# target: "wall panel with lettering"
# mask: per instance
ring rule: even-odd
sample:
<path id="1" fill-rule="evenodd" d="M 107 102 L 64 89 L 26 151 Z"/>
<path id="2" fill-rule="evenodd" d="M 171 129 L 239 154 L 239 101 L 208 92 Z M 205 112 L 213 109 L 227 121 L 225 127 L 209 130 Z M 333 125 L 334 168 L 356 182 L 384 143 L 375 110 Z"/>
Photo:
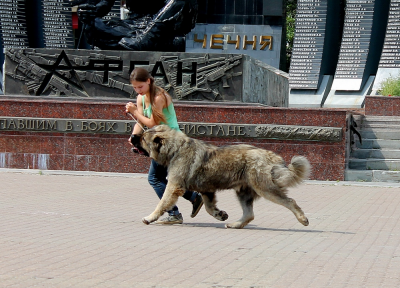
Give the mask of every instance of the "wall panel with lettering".
<path id="1" fill-rule="evenodd" d="M 2 44 L 4 48 L 15 47 L 24 48 L 29 47 L 27 31 L 25 13 L 25 0 L 0 0 L 0 32 L 1 36 Z"/>
<path id="2" fill-rule="evenodd" d="M 2 75 L 3 65 L 4 59 L 3 48 L 10 48 L 14 47 L 21 48 L 29 47 L 29 43 L 26 19 L 25 14 L 26 9 L 26 5 L 25 0 L 1 0 L 0 3 L 0 78 L 0 94 L 3 94 L 3 79 Z"/>
<path id="3" fill-rule="evenodd" d="M 342 29 L 343 2 L 336 0 L 299 0 L 297 10 L 295 32 L 294 42 L 289 73 L 290 77 L 289 83 L 291 89 L 318 89 L 323 76 L 329 74 L 333 75 L 338 57 L 339 46 Z"/>
<path id="4" fill-rule="evenodd" d="M 383 0 L 379 1 L 371 0 L 347 0 L 343 36 L 340 51 L 339 59 L 334 80 L 332 86 L 332 90 L 338 90 L 357 91 L 361 90 L 370 76 L 376 73 L 383 44 L 388 11 L 390 0 Z"/>
<path id="5" fill-rule="evenodd" d="M 391 0 L 385 39 L 379 64 L 378 70 L 374 84 L 374 89 L 373 87 L 374 94 L 379 93 L 379 89 L 381 89 L 381 85 L 384 80 L 390 77 L 395 77 L 400 76 L 400 0 Z"/>
<path id="6" fill-rule="evenodd" d="M 75 44 L 74 41 L 74 36 L 72 26 L 72 14 L 70 2 L 69 0 L 42 0 L 43 29 L 44 47 L 49 48 L 74 48 Z"/>

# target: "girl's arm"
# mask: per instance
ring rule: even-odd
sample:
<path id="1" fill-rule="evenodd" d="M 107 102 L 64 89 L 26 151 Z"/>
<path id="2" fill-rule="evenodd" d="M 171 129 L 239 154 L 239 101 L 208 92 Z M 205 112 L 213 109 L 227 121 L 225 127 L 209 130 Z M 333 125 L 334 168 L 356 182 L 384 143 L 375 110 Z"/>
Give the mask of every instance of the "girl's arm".
<path id="1" fill-rule="evenodd" d="M 143 115 L 143 110 L 141 105 L 140 107 L 138 103 L 138 106 L 136 110 L 132 113 L 139 122 L 142 123 L 148 127 L 151 128 L 158 124 L 160 124 L 155 122 L 152 112 L 151 118 L 148 118 Z M 155 102 L 152 106 L 152 110 L 157 109 L 158 111 L 162 111 L 162 109 L 167 106 L 166 105 L 164 97 L 161 97 L 157 95 L 154 102 Z"/>
<path id="2" fill-rule="evenodd" d="M 131 113 L 136 119 L 139 123 L 140 125 L 136 124 L 138 123 L 135 124 L 133 129 L 132 134 L 140 134 L 144 132 L 140 126 L 143 126 L 143 124 L 137 117 L 138 113 L 142 114 L 143 116 L 142 98 L 141 95 L 138 95 L 137 100 L 136 107 L 134 103 L 130 102 L 126 104 L 126 113 Z M 137 111 L 136 113 L 134 112 Z"/>

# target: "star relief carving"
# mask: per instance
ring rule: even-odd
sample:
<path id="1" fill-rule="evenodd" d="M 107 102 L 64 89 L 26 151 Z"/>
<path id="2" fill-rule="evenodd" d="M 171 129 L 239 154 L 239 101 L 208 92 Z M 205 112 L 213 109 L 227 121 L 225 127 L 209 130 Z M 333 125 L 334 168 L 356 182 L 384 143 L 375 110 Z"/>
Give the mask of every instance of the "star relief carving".
<path id="1" fill-rule="evenodd" d="M 63 49 L 60 54 L 56 60 L 53 65 L 41 64 L 36 64 L 39 66 L 49 72 L 45 76 L 40 86 L 36 92 L 37 96 L 41 95 L 49 84 L 53 76 L 55 76 L 59 78 L 66 83 L 75 87 L 82 91 L 88 98 L 89 96 L 79 76 L 72 65 L 67 55 Z M 72 75 L 71 79 L 70 79 L 57 71 L 67 71 Z M 72 81 L 73 78 L 75 78 L 76 82 Z M 63 66 L 62 62 L 66 63 Z"/>

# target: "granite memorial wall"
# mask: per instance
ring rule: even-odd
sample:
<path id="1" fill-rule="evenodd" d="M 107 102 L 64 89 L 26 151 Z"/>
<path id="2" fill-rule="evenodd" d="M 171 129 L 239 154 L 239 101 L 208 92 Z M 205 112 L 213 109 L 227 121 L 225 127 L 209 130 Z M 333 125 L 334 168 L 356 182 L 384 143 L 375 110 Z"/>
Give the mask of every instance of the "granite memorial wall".
<path id="1" fill-rule="evenodd" d="M 28 1 L 22 0 L 5 0 L 0 2 L 0 35 L 2 48 L 25 48 L 31 47 L 40 48 L 50 47 L 67 48 L 75 48 L 74 32 L 72 22 L 72 8 L 69 0 L 32 0 Z M 4 54 L 2 49 L 0 58 L 4 61 Z"/>
<path id="2" fill-rule="evenodd" d="M 350 90 L 359 91 L 363 87 L 370 76 L 376 74 L 377 67 L 382 49 L 387 19 L 389 0 L 374 1 L 368 0 L 347 0 L 343 34 L 339 55 L 339 59 L 332 87 L 335 90 Z"/>
<path id="3" fill-rule="evenodd" d="M 2 0 L 0 3 L 0 23 L 1 35 L 2 43 L 3 47 L 15 46 L 22 47 L 28 47 L 27 25 L 25 17 L 25 13 L 26 9 L 24 0 Z"/>
<path id="4" fill-rule="evenodd" d="M 370 0 L 354 0 L 340 1 L 318 0 L 299 0 L 296 21 L 295 42 L 293 50 L 293 61 L 290 68 L 290 85 L 291 89 L 289 102 L 292 107 L 306 107 L 312 104 L 316 107 L 330 107 L 334 108 L 341 107 L 358 108 L 362 107 L 365 95 L 371 92 L 372 87 L 381 57 L 388 21 L 389 7 L 397 7 L 396 1 L 384 0 L 380 1 Z M 325 59 L 326 48 L 330 50 Z M 324 41 L 330 41 L 331 45 L 327 45 Z M 339 28 L 332 32 L 333 27 Z"/>
<path id="5" fill-rule="evenodd" d="M 318 89 L 321 83 L 323 75 L 332 74 L 335 72 L 335 68 L 338 57 L 338 47 L 337 43 L 340 42 L 341 32 L 341 21 L 340 12 L 343 7 L 343 2 L 335 0 L 305 0 L 298 1 L 298 5 L 296 19 L 296 32 L 294 40 L 290 70 L 290 88 L 295 89 Z"/>
<path id="6" fill-rule="evenodd" d="M 282 34 L 282 0 L 222 1 L 199 1 L 199 23 L 204 26 L 217 24 L 225 29 L 207 32 L 206 48 L 202 48 L 203 42 L 192 43 L 200 46 L 200 51 L 192 53 L 171 53 L 129 52 L 125 56 L 119 51 L 82 50 L 63 48 L 38 49 L 39 45 L 27 48 L 7 47 L 5 71 L 7 96 L 0 97 L 0 168 L 144 173 L 148 171 L 149 159 L 132 153 L 126 137 L 131 131 L 133 122 L 124 112 L 125 103 L 135 97 L 127 79 L 130 70 L 137 65 L 145 65 L 174 97 L 184 100 L 210 100 L 206 101 L 177 101 L 175 107 L 181 129 L 188 134 L 219 146 L 234 143 L 250 144 L 278 152 L 287 162 L 295 155 L 304 155 L 309 159 L 313 167 L 312 179 L 325 180 L 343 180 L 345 167 L 346 125 L 347 110 L 287 109 L 288 75 L 276 67 L 281 66 L 282 50 L 276 49 L 284 40 L 269 32 L 275 30 Z M 61 36 L 45 35 L 49 37 L 67 37 L 62 40 L 69 46 L 69 34 L 60 32 Z M 264 62 L 273 52 L 276 65 L 269 65 Z M 260 60 L 249 56 L 248 52 L 257 52 L 265 57 Z M 222 95 L 227 101 L 213 101 L 221 97 L 221 91 L 232 91 Z M 246 40 L 240 27 L 249 29 Z M 218 46 L 227 46 L 235 53 L 222 49 Z M 257 25 L 264 25 L 265 30 L 256 30 Z M 233 27 L 232 34 L 223 34 Z M 217 46 L 206 51 L 212 45 Z"/>

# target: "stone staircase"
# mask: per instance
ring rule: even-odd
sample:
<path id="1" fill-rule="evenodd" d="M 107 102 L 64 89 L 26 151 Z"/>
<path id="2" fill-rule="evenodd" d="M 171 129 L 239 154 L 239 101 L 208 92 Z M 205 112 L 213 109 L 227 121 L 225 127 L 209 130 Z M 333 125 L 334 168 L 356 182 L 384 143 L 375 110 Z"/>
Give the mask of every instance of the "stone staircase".
<path id="1" fill-rule="evenodd" d="M 358 136 L 354 134 L 354 144 L 352 144 L 349 153 L 348 166 L 345 173 L 345 181 L 352 181 L 379 182 L 400 182 L 400 117 L 384 116 L 354 116 L 357 125 L 356 129 L 360 132 L 362 139 L 362 143 L 360 143 Z"/>

